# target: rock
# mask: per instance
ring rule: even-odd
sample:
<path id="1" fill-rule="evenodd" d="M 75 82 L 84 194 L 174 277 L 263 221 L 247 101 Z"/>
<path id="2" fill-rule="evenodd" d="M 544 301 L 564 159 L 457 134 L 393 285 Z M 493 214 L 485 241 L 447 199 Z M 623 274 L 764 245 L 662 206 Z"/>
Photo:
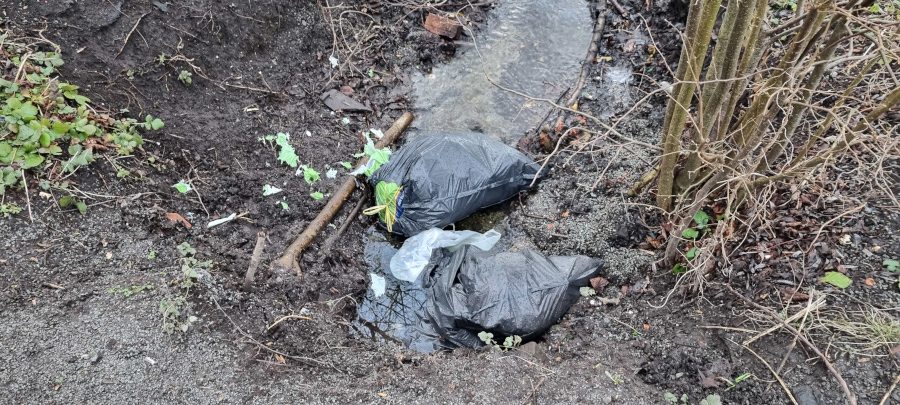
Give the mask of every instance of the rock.
<path id="1" fill-rule="evenodd" d="M 425 22 L 425 28 L 432 33 L 452 39 L 456 39 L 460 34 L 462 29 L 461 25 L 457 22 L 448 18 L 429 13 Z"/>
<path id="2" fill-rule="evenodd" d="M 322 94 L 320 97 L 330 109 L 334 111 L 355 112 L 372 112 L 371 109 L 351 98 L 338 90 L 332 89 Z"/>
<path id="3" fill-rule="evenodd" d="M 518 351 L 525 353 L 542 363 L 548 362 L 549 360 L 543 348 L 534 342 L 529 342 L 519 347 Z"/>
<path id="4" fill-rule="evenodd" d="M 792 388 L 792 393 L 794 397 L 799 405 L 819 405 L 823 403 L 823 402 L 819 400 L 819 397 L 816 392 L 812 387 L 803 385 Z"/>

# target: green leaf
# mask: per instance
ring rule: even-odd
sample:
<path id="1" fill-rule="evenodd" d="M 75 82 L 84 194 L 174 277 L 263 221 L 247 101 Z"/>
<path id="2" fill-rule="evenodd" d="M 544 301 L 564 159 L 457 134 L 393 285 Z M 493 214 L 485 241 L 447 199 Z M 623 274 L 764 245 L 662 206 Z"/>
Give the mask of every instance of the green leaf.
<path id="1" fill-rule="evenodd" d="M 900 261 L 896 260 L 888 259 L 884 259 L 882 264 L 890 271 L 897 271 L 900 267 Z"/>
<path id="2" fill-rule="evenodd" d="M 176 246 L 177 250 L 184 256 L 194 255 L 196 254 L 196 250 L 190 246 L 189 242 L 184 242 Z"/>
<path id="3" fill-rule="evenodd" d="M 682 235 L 683 237 L 689 239 L 694 239 L 700 234 L 697 230 L 690 228 L 683 230 Z"/>
<path id="4" fill-rule="evenodd" d="M 692 247 L 686 254 L 686 258 L 690 260 L 696 257 L 698 251 L 697 247 Z"/>
<path id="5" fill-rule="evenodd" d="M 825 276 L 821 280 L 821 281 L 835 286 L 844 289 L 848 287 L 852 282 L 852 280 L 843 274 L 839 272 L 826 272 Z"/>
<path id="6" fill-rule="evenodd" d="M 44 157 L 40 155 L 36 154 L 26 154 L 23 163 L 23 168 L 27 169 L 38 166 L 44 161 Z"/>
<path id="7" fill-rule="evenodd" d="M 677 263 L 673 268 L 673 274 L 678 275 L 685 273 L 686 273 L 687 269 L 682 263 Z"/>
<path id="8" fill-rule="evenodd" d="M 50 144 L 50 142 L 55 138 L 51 138 L 51 136 L 50 131 L 42 131 L 39 137 L 39 142 L 41 146 L 47 148 Z"/>
<path id="9" fill-rule="evenodd" d="M 309 195 L 315 200 L 320 200 L 325 197 L 324 196 L 321 192 L 314 192 Z"/>
<path id="10" fill-rule="evenodd" d="M 874 3 L 869 9 L 870 12 L 875 13 L 880 13 L 883 11 L 878 3 Z"/>
<path id="11" fill-rule="evenodd" d="M 267 196 L 279 193 L 283 191 L 283 190 L 277 187 L 267 184 L 263 186 L 263 196 Z"/>
<path id="12" fill-rule="evenodd" d="M 70 127 L 67 123 L 59 121 L 55 121 L 52 125 L 52 131 L 55 132 L 60 135 L 64 135 L 65 134 L 69 131 Z"/>
<path id="13" fill-rule="evenodd" d="M 721 399 L 722 398 L 718 395 L 713 394 L 708 396 L 703 400 L 701 400 L 700 405 L 720 405 L 722 404 Z"/>
<path id="14" fill-rule="evenodd" d="M 590 286 L 586 286 L 584 287 L 580 287 L 579 292 L 582 297 L 588 297 L 596 295 L 596 291 L 591 287 Z"/>
<path id="15" fill-rule="evenodd" d="M 352 164 L 349 162 L 343 161 L 339 163 L 348 170 L 352 170 Z"/>
<path id="16" fill-rule="evenodd" d="M 85 203 L 80 201 L 76 201 L 75 204 L 76 207 L 81 214 L 85 214 L 87 209 L 87 207 Z"/>
<path id="17" fill-rule="evenodd" d="M 58 202 L 59 206 L 63 208 L 66 208 L 70 206 L 76 202 L 75 198 L 72 196 L 66 196 L 61 198 Z"/>
<path id="18" fill-rule="evenodd" d="M 697 224 L 699 229 L 701 229 L 705 228 L 709 221 L 709 217 L 707 213 L 701 210 L 696 213 L 693 218 L 694 220 Z"/>
<path id="19" fill-rule="evenodd" d="M 284 211 L 288 211 L 289 210 L 289 206 L 286 202 L 282 201 L 281 200 L 280 204 L 282 208 Z"/>
<path id="20" fill-rule="evenodd" d="M 78 130 L 89 136 L 93 136 L 96 132 L 97 131 L 97 127 L 93 125 L 85 125 L 78 128 Z"/>
<path id="21" fill-rule="evenodd" d="M 320 179 L 320 173 L 310 167 L 306 166 L 302 166 L 303 170 L 304 179 L 307 183 L 311 185 Z"/>
<path id="22" fill-rule="evenodd" d="M 164 125 L 163 121 L 158 118 L 157 118 L 153 120 L 150 125 L 153 130 L 158 130 L 164 127 Z"/>
<path id="23" fill-rule="evenodd" d="M 191 186 L 189 184 L 185 183 L 182 181 L 179 182 L 172 186 L 177 189 L 176 190 L 182 194 L 184 194 L 191 190 Z"/>
<path id="24" fill-rule="evenodd" d="M 298 158 L 292 145 L 289 144 L 289 139 L 287 134 L 283 133 L 278 133 L 275 140 L 280 149 L 278 160 L 285 163 L 291 167 L 297 167 L 299 158 Z M 268 135 L 266 138 L 268 139 Z"/>
<path id="25" fill-rule="evenodd" d="M 22 105 L 20 109 L 20 116 L 24 118 L 32 118 L 36 116 L 39 110 L 29 101 Z"/>
<path id="26" fill-rule="evenodd" d="M 0 143 L 0 158 L 5 157 L 11 154 L 13 149 L 11 145 L 8 142 L 4 141 Z"/>
<path id="27" fill-rule="evenodd" d="M 77 104 L 82 105 L 84 105 L 90 102 L 90 99 L 84 96 L 78 95 L 77 94 L 74 98 Z"/>

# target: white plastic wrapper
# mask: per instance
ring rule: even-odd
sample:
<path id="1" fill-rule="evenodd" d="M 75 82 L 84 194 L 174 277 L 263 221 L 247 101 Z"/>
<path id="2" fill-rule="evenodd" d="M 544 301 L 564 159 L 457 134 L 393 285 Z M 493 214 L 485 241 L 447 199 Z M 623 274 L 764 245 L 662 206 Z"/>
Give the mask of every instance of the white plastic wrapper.
<path id="1" fill-rule="evenodd" d="M 375 297 L 379 297 L 385 294 L 386 290 L 386 281 L 384 277 L 370 272 L 371 282 L 371 287 L 375 295 Z"/>
<path id="2" fill-rule="evenodd" d="M 431 228 L 416 235 L 406 240 L 403 245 L 391 259 L 390 264 L 390 269 L 394 277 L 407 282 L 414 282 L 418 277 L 431 258 L 433 248 L 445 248 L 452 252 L 465 245 L 472 245 L 483 251 L 489 251 L 497 242 L 502 234 L 492 230 L 483 234 L 472 231 L 446 231 L 435 228 Z"/>

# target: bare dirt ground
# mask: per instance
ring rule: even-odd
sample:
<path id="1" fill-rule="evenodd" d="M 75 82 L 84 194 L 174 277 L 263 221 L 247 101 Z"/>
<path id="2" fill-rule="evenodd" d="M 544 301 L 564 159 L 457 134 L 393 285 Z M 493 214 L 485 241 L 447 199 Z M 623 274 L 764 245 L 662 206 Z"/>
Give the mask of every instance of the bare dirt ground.
<path id="1" fill-rule="evenodd" d="M 196 1 L 185 4 L 91 0 L 51 2 L 9 0 L 0 5 L 6 28 L 58 44 L 66 61 L 60 75 L 106 109 L 160 117 L 167 125 L 130 158 L 117 160 L 134 174 L 117 180 L 116 169 L 103 158 L 72 177 L 90 206 L 85 216 L 40 197 L 29 178 L 31 211 L 0 220 L 0 403 L 80 403 L 667 403 L 664 394 L 686 395 L 692 405 L 715 393 L 727 404 L 790 403 L 783 390 L 758 358 L 741 347 L 741 342 L 770 325 L 719 284 L 727 281 L 757 302 L 793 313 L 807 302 L 794 300 L 786 289 L 810 286 L 826 292 L 829 311 L 879 308 L 892 316 L 899 300 L 896 274 L 883 271 L 882 258 L 900 258 L 900 216 L 874 203 L 833 223 L 803 255 L 822 223 L 853 206 L 828 196 L 854 189 L 853 183 L 829 190 L 809 188 L 787 193 L 771 229 L 755 234 L 728 277 L 714 272 L 703 295 L 677 289 L 670 269 L 657 268 L 651 239 L 659 236 L 661 220 L 644 199 L 626 200 L 621 195 L 652 165 L 653 150 L 595 143 L 586 153 L 554 155 L 551 176 L 512 204 L 508 230 L 548 254 L 585 254 L 605 258 L 608 284 L 597 296 L 621 300 L 614 306 L 583 297 L 538 344 L 504 354 L 488 349 L 421 354 L 387 342 L 365 340 L 352 330 L 356 302 L 369 286 L 362 250 L 369 218 L 358 218 L 326 261 L 317 262 L 323 236 L 303 255 L 304 279 L 276 281 L 268 266 L 328 201 L 309 198 L 311 192 L 333 190 L 341 179 L 324 178 L 313 187 L 275 160 L 276 152 L 257 139 L 288 131 L 302 163 L 336 167 L 362 148 L 361 131 L 386 127 L 413 103 L 408 74 L 451 59 L 458 45 L 430 35 L 421 28 L 428 9 L 365 0 L 341 3 Z M 678 3 L 620 2 L 639 18 L 623 19 L 611 7 L 600 53 L 613 59 L 592 65 L 582 109 L 590 114 L 620 116 L 669 75 L 661 58 L 675 64 L 680 41 L 672 28 L 686 13 Z M 852 350 L 845 336 L 820 327 L 813 335 L 863 404 L 878 404 L 900 369 L 889 339 L 871 350 Z M 845 404 L 836 381 L 813 353 L 798 344 L 779 373 L 800 404 Z M 644 101 L 622 124 L 622 132 L 641 143 L 658 143 L 666 99 L 657 94 Z M 365 16 L 356 21 L 348 9 L 374 16 L 381 29 L 350 65 L 332 68 L 329 58 L 341 28 L 366 36 Z M 376 110 L 369 114 L 332 114 L 318 98 L 324 90 L 349 86 L 355 98 Z M 177 282 L 184 264 L 177 246 L 185 242 L 197 250 L 196 257 L 214 262 L 187 293 Z M 779 331 L 751 346 L 775 368 L 792 346 L 793 336 Z M 181 317 L 197 316 L 186 332 L 166 332 L 160 303 L 185 296 Z M 266 231 L 268 242 L 253 292 L 240 289 L 260 229 Z M 460 3 L 441 6 L 442 11 L 461 9 L 478 33 L 491 6 Z M 841 267 L 854 283 L 842 292 L 817 282 L 824 271 Z M 620 68 L 639 73 L 627 84 L 611 84 L 607 74 Z M 245 212 L 247 217 L 207 230 L 208 220 Z M 196 69 L 216 82 L 195 75 L 190 87 L 176 80 L 180 71 Z M 171 186 L 181 180 L 192 180 L 197 192 L 181 195 Z M 540 158 L 536 132 L 520 146 Z M 340 224 L 363 193 L 357 192 L 333 223 Z M 276 197 L 261 194 L 266 183 L 290 190 Z M 748 373 L 753 375 L 731 389 L 725 381 Z M 166 218 L 176 212 L 193 224 L 191 228 Z M 24 205 L 24 189 L 6 196 Z M 269 328 L 279 317 L 301 315 Z M 132 286 L 151 286 L 126 296 Z"/>

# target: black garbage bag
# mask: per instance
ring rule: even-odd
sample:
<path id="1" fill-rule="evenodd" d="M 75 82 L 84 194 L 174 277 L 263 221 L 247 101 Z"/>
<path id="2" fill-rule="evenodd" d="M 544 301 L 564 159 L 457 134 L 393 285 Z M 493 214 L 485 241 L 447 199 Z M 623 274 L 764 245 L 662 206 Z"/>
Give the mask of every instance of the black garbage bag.
<path id="1" fill-rule="evenodd" d="M 417 137 L 391 156 L 389 161 L 376 170 L 368 181 L 375 187 L 376 206 L 366 211 L 367 215 L 378 213 L 382 224 L 391 232 L 407 236 L 412 236 L 433 227 L 442 228 L 466 217 L 478 210 L 501 202 L 512 197 L 529 186 L 541 167 L 525 155 L 500 142 L 478 133 L 435 133 Z"/>
<path id="2" fill-rule="evenodd" d="M 527 248 L 517 252 L 496 253 L 484 252 L 473 246 L 466 246 L 453 253 L 442 249 L 436 249 L 425 271 L 423 282 L 427 292 L 425 307 L 431 325 L 443 339 L 445 347 L 480 347 L 484 345 L 477 333 L 484 331 L 501 337 L 519 336 L 525 341 L 540 336 L 561 317 L 580 296 L 579 288 L 589 285 L 589 279 L 599 274 L 604 261 L 583 256 L 544 256 Z"/>

